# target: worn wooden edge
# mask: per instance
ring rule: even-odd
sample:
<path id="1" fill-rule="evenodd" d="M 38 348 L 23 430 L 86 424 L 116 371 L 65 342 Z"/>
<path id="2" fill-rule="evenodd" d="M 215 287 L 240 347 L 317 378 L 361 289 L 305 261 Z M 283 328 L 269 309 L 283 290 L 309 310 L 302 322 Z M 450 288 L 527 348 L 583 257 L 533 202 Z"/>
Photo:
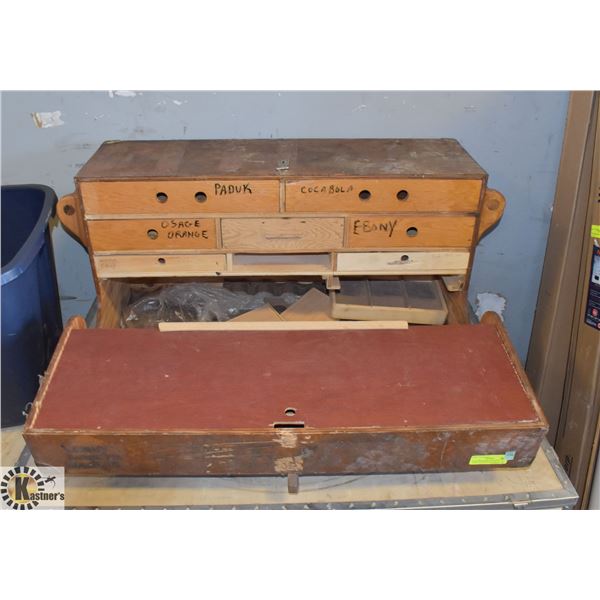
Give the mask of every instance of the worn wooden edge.
<path id="1" fill-rule="evenodd" d="M 109 430 L 87 429 L 51 429 L 28 427 L 24 433 L 34 436 L 38 435 L 42 436 L 89 435 L 95 438 L 106 437 L 158 435 L 179 436 L 193 435 L 222 437 L 230 435 L 235 436 L 248 436 L 252 437 L 258 434 L 276 434 L 283 432 L 287 435 L 292 435 L 301 437 L 307 435 L 346 435 L 350 433 L 365 433 L 385 435 L 403 433 L 456 432 L 473 429 L 474 423 L 459 424 L 432 426 L 399 426 L 395 427 L 387 426 L 340 427 L 318 428 L 307 426 L 301 428 L 293 427 L 274 427 L 270 425 L 262 427 L 248 428 L 218 429 L 183 429 L 171 430 L 151 429 L 145 430 L 115 429 Z M 516 422 L 508 421 L 497 421 L 486 423 L 476 423 L 477 429 L 489 431 L 524 430 L 533 430 L 542 433 L 546 430 L 538 420 Z"/>
<path id="2" fill-rule="evenodd" d="M 485 181 L 488 173 L 482 170 L 481 173 L 471 173 L 456 171 L 452 176 L 432 173 L 419 173 L 402 175 L 378 173 L 370 175 L 358 175 L 335 173 L 324 175 L 312 175 L 308 173 L 300 175 L 296 174 L 254 174 L 249 178 L 253 180 L 274 180 L 286 183 L 293 183 L 314 180 L 348 179 L 359 180 L 383 180 L 388 181 L 417 180 L 429 179 L 447 181 Z M 136 175 L 129 176 L 121 175 L 117 177 L 89 176 L 75 175 L 74 180 L 79 183 L 96 182 L 122 182 L 133 183 L 139 181 L 191 181 L 195 182 L 220 181 L 237 181 L 249 179 L 243 173 L 235 174 L 220 174 L 216 174 L 196 177 L 187 175 L 146 175 L 142 176 Z M 128 143 L 135 140 L 123 140 Z"/>
<path id="3" fill-rule="evenodd" d="M 499 191 L 492 189 L 486 189 L 480 215 L 480 222 L 477 240 L 478 241 L 497 225 L 503 215 L 506 203 L 505 197 Z"/>
<path id="4" fill-rule="evenodd" d="M 481 324 L 494 326 L 504 349 L 513 368 L 521 384 L 524 391 L 530 400 L 541 422 L 546 433 L 549 431 L 549 424 L 538 402 L 534 391 L 522 365 L 515 349 L 510 339 L 502 321 L 499 315 L 492 311 L 488 311 L 481 317 Z"/>
<path id="5" fill-rule="evenodd" d="M 152 477 L 150 487 L 146 476 L 113 478 L 109 476 L 67 475 L 67 487 L 66 508 L 185 508 L 298 509 L 447 508 L 451 507 L 470 508 L 500 507 L 515 508 L 521 498 L 530 503 L 529 508 L 569 508 L 575 501 L 576 493 L 565 477 L 553 451 L 545 439 L 530 467 L 511 469 L 499 468 L 483 471 L 421 474 L 336 475 L 333 487 L 331 476 L 301 475 L 301 488 L 298 496 L 290 496 L 284 477 Z"/>
<path id="6" fill-rule="evenodd" d="M 78 315 L 70 318 L 59 340 L 47 369 L 43 377 L 42 383 L 34 399 L 31 410 L 26 420 L 24 430 L 28 431 L 34 427 L 37 416 L 40 410 L 52 378 L 60 362 L 61 357 L 71 333 L 75 330 L 87 328 L 85 320 L 82 316 Z"/>
<path id="7" fill-rule="evenodd" d="M 248 322 L 229 321 L 225 322 L 162 322 L 157 325 L 160 332 L 201 331 L 273 331 L 342 330 L 396 329 L 408 329 L 408 323 L 404 321 L 300 321 L 262 322 Z"/>

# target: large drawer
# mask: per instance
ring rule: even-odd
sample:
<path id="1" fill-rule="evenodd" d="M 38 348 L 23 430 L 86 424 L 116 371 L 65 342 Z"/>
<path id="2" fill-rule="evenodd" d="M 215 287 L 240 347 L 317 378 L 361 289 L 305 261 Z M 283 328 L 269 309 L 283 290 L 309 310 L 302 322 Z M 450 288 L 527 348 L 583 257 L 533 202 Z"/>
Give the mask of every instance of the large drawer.
<path id="1" fill-rule="evenodd" d="M 287 181 L 285 187 L 285 209 L 289 212 L 357 212 L 361 213 L 380 212 L 428 212 L 475 212 L 478 208 L 482 184 L 482 180 L 442 179 L 355 179 L 322 179 Z"/>
<path id="2" fill-rule="evenodd" d="M 79 185 L 86 214 L 91 215 L 153 214 L 220 213 L 279 212 L 279 195 L 280 185 L 278 180 L 239 180 L 151 181 L 84 182 Z"/>
<path id="3" fill-rule="evenodd" d="M 97 277 L 102 278 L 168 276 L 172 277 L 183 276 L 208 275 L 218 275 L 226 269 L 226 256 L 221 254 L 111 254 L 109 255 L 95 255 L 94 261 Z"/>
<path id="4" fill-rule="evenodd" d="M 222 219 L 221 224 L 223 248 L 238 251 L 297 250 L 335 250 L 341 248 L 343 244 L 344 226 L 344 218 L 316 218 L 264 218 Z"/>
<path id="5" fill-rule="evenodd" d="M 469 248 L 472 244 L 476 219 L 469 216 L 426 216 L 367 215 L 347 218 L 346 246 L 350 248 L 395 248 L 416 247 Z"/>
<path id="6" fill-rule="evenodd" d="M 138 219 L 134 220 L 126 219 L 119 220 L 113 219 L 88 221 L 88 226 L 91 244 L 94 252 L 108 251 L 155 250 L 200 249 L 217 248 L 216 227 L 214 219 L 198 218 L 192 218 L 186 219 Z"/>

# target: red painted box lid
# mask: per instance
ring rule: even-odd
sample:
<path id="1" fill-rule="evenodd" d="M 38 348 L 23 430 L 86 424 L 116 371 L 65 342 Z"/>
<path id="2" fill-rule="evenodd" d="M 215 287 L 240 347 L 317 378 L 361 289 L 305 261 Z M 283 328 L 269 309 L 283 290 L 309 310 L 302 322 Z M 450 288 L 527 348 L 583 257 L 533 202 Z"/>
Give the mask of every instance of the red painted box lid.
<path id="1" fill-rule="evenodd" d="M 387 330 L 163 332 L 147 329 L 84 329 L 71 331 L 44 394 L 37 399 L 30 429 L 117 431 L 180 431 L 256 429 L 271 428 L 274 423 L 303 422 L 306 429 L 386 428 L 444 428 L 467 425 L 492 426 L 497 424 L 546 425 L 536 403 L 525 385 L 495 327 L 487 325 L 451 325 L 440 327 L 412 327 L 407 330 Z"/>

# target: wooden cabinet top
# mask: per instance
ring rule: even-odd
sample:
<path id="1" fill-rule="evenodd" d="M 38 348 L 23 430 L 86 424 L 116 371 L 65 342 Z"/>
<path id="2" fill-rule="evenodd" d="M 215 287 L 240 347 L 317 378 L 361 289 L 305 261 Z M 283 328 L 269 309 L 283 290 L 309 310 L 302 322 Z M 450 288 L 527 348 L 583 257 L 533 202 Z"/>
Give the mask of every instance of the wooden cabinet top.
<path id="1" fill-rule="evenodd" d="M 484 179 L 487 173 L 479 166 L 455 139 L 257 139 L 253 140 L 176 140 L 154 141 L 106 141 L 76 175 L 78 181 L 101 180 L 234 178 L 238 177 L 291 178 L 309 177 L 438 178 Z"/>

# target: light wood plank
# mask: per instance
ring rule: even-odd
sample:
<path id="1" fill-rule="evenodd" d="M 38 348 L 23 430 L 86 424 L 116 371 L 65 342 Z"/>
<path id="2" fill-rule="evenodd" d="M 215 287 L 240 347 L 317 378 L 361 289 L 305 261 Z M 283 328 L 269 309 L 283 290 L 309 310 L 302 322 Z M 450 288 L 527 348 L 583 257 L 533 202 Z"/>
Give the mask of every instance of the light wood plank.
<path id="1" fill-rule="evenodd" d="M 341 272 L 361 272 L 365 273 L 390 271 L 396 273 L 437 274 L 463 274 L 467 271 L 470 255 L 468 251 L 442 252 L 409 251 L 405 252 L 379 252 L 357 253 L 337 253 L 337 270 Z"/>
<path id="2" fill-rule="evenodd" d="M 190 254 L 179 255 L 173 254 L 164 254 L 124 255 L 113 254 L 109 255 L 96 255 L 94 259 L 97 275 L 102 278 L 119 277 L 179 276 L 207 275 L 220 275 L 226 268 L 225 255 L 213 254 L 200 255 Z"/>
<path id="3" fill-rule="evenodd" d="M 289 321 L 256 323 L 247 322 L 226 321 L 228 322 L 169 322 L 159 323 L 158 327 L 161 332 L 188 331 L 292 331 L 317 330 L 358 330 L 381 329 L 408 329 L 408 324 L 404 321 Z"/>

